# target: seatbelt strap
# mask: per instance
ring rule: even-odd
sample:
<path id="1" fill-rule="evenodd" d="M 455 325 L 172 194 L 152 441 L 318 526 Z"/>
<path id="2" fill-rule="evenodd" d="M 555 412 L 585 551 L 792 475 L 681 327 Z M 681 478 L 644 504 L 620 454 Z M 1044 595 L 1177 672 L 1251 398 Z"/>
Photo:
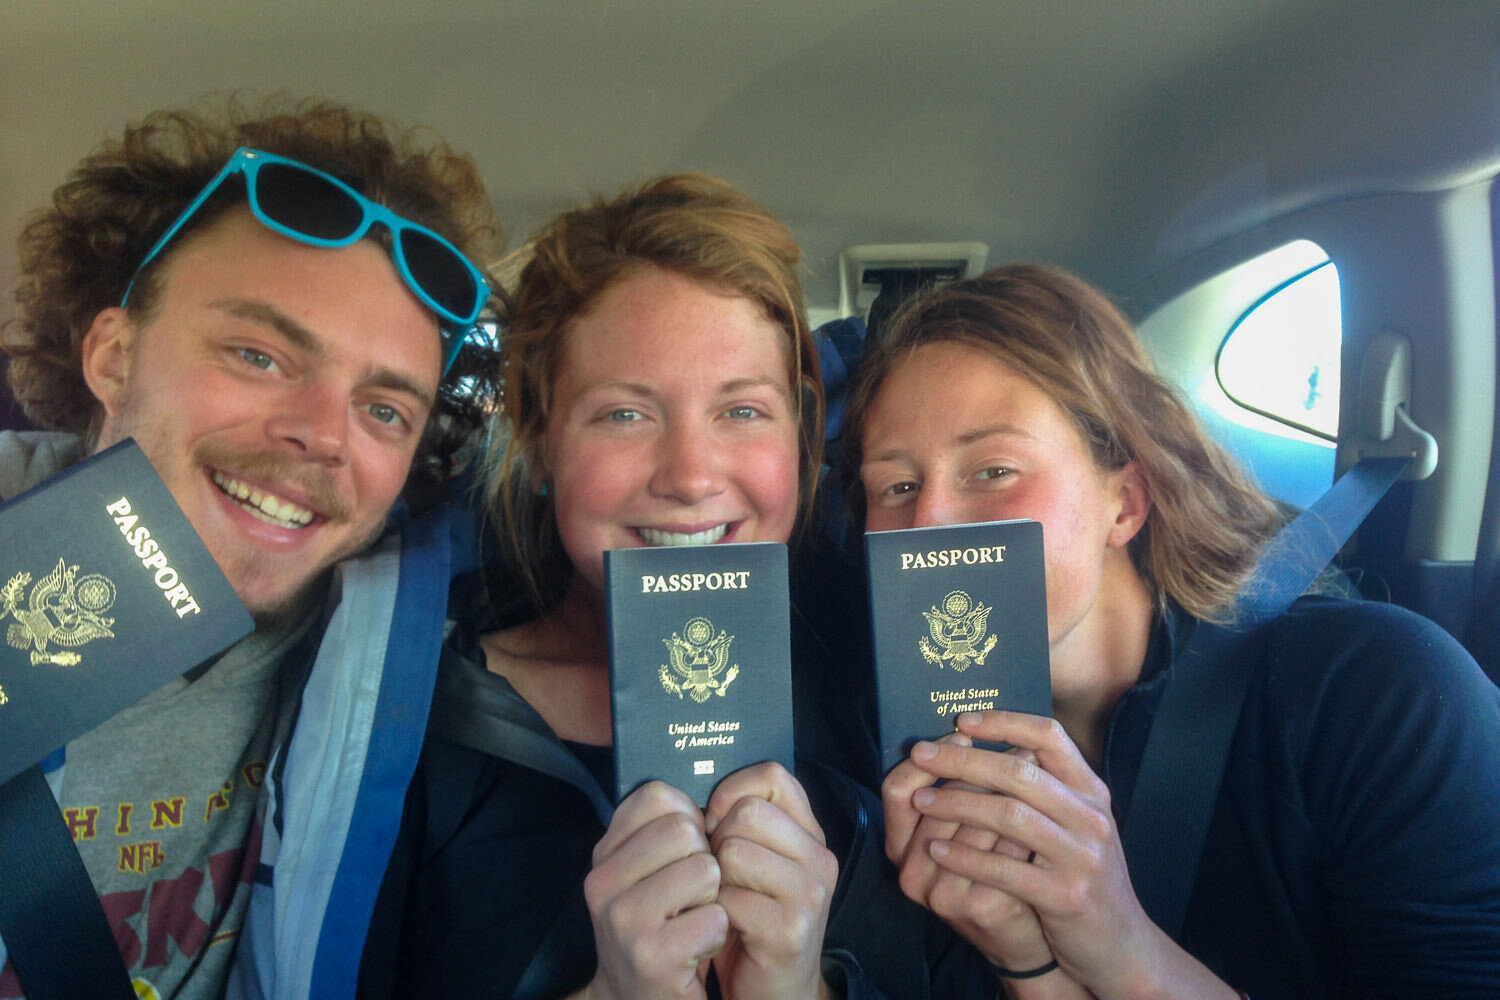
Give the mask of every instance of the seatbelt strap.
<path id="1" fill-rule="evenodd" d="M 1198 628 L 1177 657 L 1151 726 L 1121 837 L 1137 898 L 1154 923 L 1179 941 L 1231 742 L 1258 657 L 1244 654 L 1261 638 L 1259 626 L 1281 615 L 1311 584 L 1409 464 L 1410 458 L 1368 458 L 1348 470 L 1331 488 L 1270 540 L 1254 575 L 1240 593 L 1241 628 Z"/>
<path id="2" fill-rule="evenodd" d="M 0 787 L 0 909 L 0 933 L 28 1000 L 136 1000 L 136 995 L 92 883 L 39 765 L 33 765 Z"/>

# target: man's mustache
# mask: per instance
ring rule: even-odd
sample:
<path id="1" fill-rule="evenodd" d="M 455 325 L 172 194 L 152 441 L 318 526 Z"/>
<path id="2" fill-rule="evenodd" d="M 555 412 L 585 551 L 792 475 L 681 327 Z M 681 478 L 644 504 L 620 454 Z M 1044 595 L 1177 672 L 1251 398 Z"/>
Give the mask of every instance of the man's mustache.
<path id="1" fill-rule="evenodd" d="M 201 445 L 195 456 L 198 463 L 209 466 L 231 476 L 259 481 L 274 492 L 277 484 L 294 484 L 301 492 L 301 501 L 331 521 L 341 522 L 349 520 L 353 512 L 353 503 L 342 494 L 330 472 L 318 466 L 300 462 L 275 452 L 245 452 L 226 449 L 213 445 Z"/>

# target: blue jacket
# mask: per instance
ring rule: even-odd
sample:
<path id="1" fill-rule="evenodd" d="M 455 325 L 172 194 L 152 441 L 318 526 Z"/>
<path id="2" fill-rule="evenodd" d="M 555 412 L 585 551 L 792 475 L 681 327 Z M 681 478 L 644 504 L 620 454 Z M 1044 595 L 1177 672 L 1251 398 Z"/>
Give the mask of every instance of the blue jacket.
<path id="1" fill-rule="evenodd" d="M 305 688 L 292 737 L 275 755 L 268 770 L 269 807 L 252 899 L 227 994 L 230 1000 L 333 1000 L 354 995 L 357 972 L 378 888 L 396 838 L 406 794 L 421 749 L 442 640 L 451 558 L 450 511 L 440 507 L 386 538 L 374 550 L 339 565 L 329 599 L 333 609 Z"/>

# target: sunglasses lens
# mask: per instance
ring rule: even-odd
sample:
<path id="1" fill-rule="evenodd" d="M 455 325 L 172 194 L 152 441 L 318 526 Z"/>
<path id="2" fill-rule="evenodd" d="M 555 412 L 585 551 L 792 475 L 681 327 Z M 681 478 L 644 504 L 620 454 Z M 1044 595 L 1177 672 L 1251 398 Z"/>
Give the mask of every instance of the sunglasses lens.
<path id="1" fill-rule="evenodd" d="M 312 238 L 333 241 L 347 239 L 357 231 L 364 219 L 364 208 L 344 191 L 316 174 L 298 167 L 277 163 L 266 163 L 260 167 L 256 181 L 257 200 L 261 210 L 267 217 L 288 229 Z"/>
<path id="2" fill-rule="evenodd" d="M 465 260 L 450 246 L 416 230 L 406 229 L 400 235 L 402 255 L 414 282 L 421 288 L 437 307 L 459 321 L 468 322 L 473 320 L 478 292 L 476 281 Z"/>

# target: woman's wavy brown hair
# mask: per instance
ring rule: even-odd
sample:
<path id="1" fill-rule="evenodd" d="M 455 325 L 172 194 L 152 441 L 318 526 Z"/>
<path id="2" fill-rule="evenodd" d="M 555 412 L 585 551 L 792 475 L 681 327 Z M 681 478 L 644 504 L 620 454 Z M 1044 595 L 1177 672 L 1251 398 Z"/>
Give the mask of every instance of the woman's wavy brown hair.
<path id="1" fill-rule="evenodd" d="M 864 510 L 858 477 L 867 413 L 886 376 L 916 349 L 928 343 L 956 341 L 991 355 L 1047 392 L 1076 423 L 1099 469 L 1109 471 L 1136 462 L 1147 482 L 1153 503 L 1144 527 L 1129 544 L 1131 559 L 1162 609 L 1171 600 L 1198 619 L 1223 622 L 1232 619 L 1235 596 L 1252 572 L 1262 544 L 1275 534 L 1283 519 L 1277 508 L 1205 432 L 1186 404 L 1156 371 L 1129 322 L 1104 295 L 1074 275 L 1046 265 L 1020 264 L 998 267 L 976 278 L 959 281 L 911 300 L 891 319 L 888 334 L 857 372 L 845 416 L 846 475 L 854 510 Z"/>
<path id="2" fill-rule="evenodd" d="M 51 207 L 31 217 L 19 237 L 20 281 L 14 293 L 19 313 L 0 330 L 0 350 L 8 356 L 7 381 L 29 419 L 40 426 L 77 433 L 93 442 L 102 412 L 81 374 L 80 344 L 97 313 L 119 303 L 144 256 L 170 224 L 241 145 L 283 155 L 331 173 L 368 197 L 443 235 L 481 266 L 495 254 L 500 232 L 476 166 L 422 129 L 393 132 L 381 119 L 335 103 L 275 96 L 255 103 L 235 96 L 213 116 L 185 110 L 155 112 L 88 156 L 53 194 Z M 493 399 L 494 360 L 462 356 L 448 375 L 421 444 L 410 482 L 430 482 L 445 475 L 454 452 L 481 427 L 485 405 Z M 128 308 L 134 322 L 148 323 L 159 296 L 162 266 L 176 248 L 170 245 L 137 279 Z M 197 231 L 242 199 L 243 186 L 230 183 L 200 209 L 183 232 Z"/>
<path id="3" fill-rule="evenodd" d="M 787 336 L 790 382 L 799 425 L 803 514 L 808 511 L 822 456 L 823 393 L 816 348 L 806 321 L 804 295 L 798 273 L 802 254 L 789 229 L 767 210 L 722 180 L 702 174 L 668 175 L 557 217 L 524 251 L 528 256 L 513 293 L 514 308 L 502 344 L 503 385 L 500 424 L 492 430 L 483 490 L 485 506 L 499 522 L 499 533 L 512 568 L 525 582 L 534 610 L 540 614 L 561 596 L 573 571 L 560 543 L 550 501 L 533 489 L 554 388 L 569 329 L 613 283 L 643 267 L 653 266 L 720 288 L 755 302 Z"/>

